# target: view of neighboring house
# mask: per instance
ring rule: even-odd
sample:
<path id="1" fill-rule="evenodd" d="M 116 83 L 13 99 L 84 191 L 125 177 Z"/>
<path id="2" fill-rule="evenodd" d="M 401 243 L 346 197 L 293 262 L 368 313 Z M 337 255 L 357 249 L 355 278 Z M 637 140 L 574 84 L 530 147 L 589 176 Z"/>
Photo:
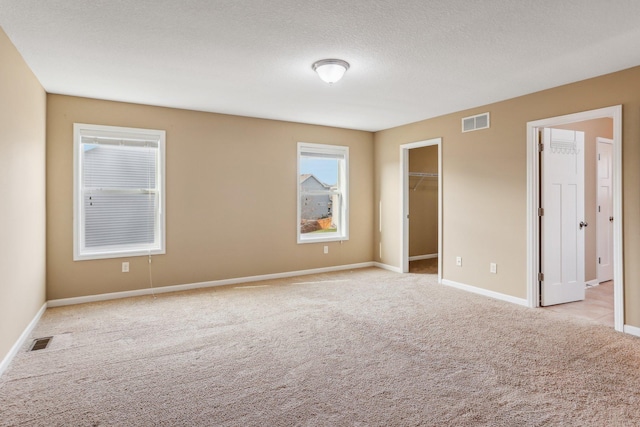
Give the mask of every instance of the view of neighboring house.
<path id="1" fill-rule="evenodd" d="M 334 193 L 335 187 L 325 184 L 312 174 L 300 174 L 300 187 L 301 207 L 300 218 L 302 227 L 300 232 L 307 233 L 317 231 L 323 229 L 334 229 L 335 226 L 332 215 L 332 208 L 337 205 L 335 198 L 340 197 Z"/>
<path id="2" fill-rule="evenodd" d="M 301 197 L 304 199 L 301 205 L 301 218 L 307 220 L 314 220 L 331 217 L 332 207 L 331 193 L 332 187 L 322 182 L 312 174 L 300 174 Z"/>

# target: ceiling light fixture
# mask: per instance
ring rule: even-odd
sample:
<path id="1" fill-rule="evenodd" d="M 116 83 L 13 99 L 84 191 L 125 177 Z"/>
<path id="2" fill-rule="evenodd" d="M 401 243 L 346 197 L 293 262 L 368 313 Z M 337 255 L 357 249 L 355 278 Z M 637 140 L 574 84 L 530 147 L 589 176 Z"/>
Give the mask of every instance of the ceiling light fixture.
<path id="1" fill-rule="evenodd" d="M 344 75 L 350 66 L 348 62 L 338 59 L 324 59 L 316 62 L 312 65 L 312 69 L 317 72 L 320 78 L 327 83 L 332 84 L 340 80 Z"/>

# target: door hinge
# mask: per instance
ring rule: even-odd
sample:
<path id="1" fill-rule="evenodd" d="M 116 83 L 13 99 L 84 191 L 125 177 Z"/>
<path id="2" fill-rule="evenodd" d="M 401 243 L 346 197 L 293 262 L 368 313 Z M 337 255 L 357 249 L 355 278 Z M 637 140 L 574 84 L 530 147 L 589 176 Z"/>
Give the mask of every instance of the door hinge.
<path id="1" fill-rule="evenodd" d="M 601 264 L 601 259 L 602 258 L 598 257 L 598 264 Z"/>
<path id="2" fill-rule="evenodd" d="M 598 160 L 601 160 L 601 156 L 602 155 L 598 154 Z"/>
<path id="3" fill-rule="evenodd" d="M 598 208 L 598 212 L 601 212 L 601 207 L 599 204 Z"/>
<path id="4" fill-rule="evenodd" d="M 539 143 L 538 146 L 538 152 L 542 152 L 544 151 L 544 147 L 543 143 Z"/>
<path id="5" fill-rule="evenodd" d="M 544 275 L 541 271 L 539 274 L 538 272 L 538 281 L 544 281 Z"/>
<path id="6" fill-rule="evenodd" d="M 544 216 L 544 208 L 539 208 L 538 211 L 538 216 L 540 216 L 540 217 Z"/>

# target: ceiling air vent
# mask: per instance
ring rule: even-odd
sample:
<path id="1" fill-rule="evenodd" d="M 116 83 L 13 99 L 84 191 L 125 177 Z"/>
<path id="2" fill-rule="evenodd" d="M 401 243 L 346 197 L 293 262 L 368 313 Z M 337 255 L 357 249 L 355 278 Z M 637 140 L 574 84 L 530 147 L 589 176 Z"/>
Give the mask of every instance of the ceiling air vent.
<path id="1" fill-rule="evenodd" d="M 490 127 L 490 117 L 489 112 L 477 115 L 468 117 L 462 119 L 462 132 L 468 132 L 477 130 L 486 129 Z"/>

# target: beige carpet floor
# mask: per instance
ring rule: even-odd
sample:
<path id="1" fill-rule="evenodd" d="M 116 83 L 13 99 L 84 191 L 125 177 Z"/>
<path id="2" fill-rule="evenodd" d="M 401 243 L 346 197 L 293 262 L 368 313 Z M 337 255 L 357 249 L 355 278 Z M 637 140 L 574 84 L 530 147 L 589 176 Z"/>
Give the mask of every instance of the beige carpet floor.
<path id="1" fill-rule="evenodd" d="M 409 262 L 409 273 L 429 274 L 433 274 L 437 275 L 438 271 L 438 258 L 430 258 L 432 259 L 418 260 Z"/>
<path id="2" fill-rule="evenodd" d="M 374 268 L 233 286 L 48 309 L 32 336 L 55 336 L 49 348 L 34 352 L 21 351 L 0 380 L 0 426 L 561 426 L 640 426 L 640 340 L 588 321 L 542 310 L 529 309 L 438 285 L 433 275 L 413 274 L 399 275 Z"/>

